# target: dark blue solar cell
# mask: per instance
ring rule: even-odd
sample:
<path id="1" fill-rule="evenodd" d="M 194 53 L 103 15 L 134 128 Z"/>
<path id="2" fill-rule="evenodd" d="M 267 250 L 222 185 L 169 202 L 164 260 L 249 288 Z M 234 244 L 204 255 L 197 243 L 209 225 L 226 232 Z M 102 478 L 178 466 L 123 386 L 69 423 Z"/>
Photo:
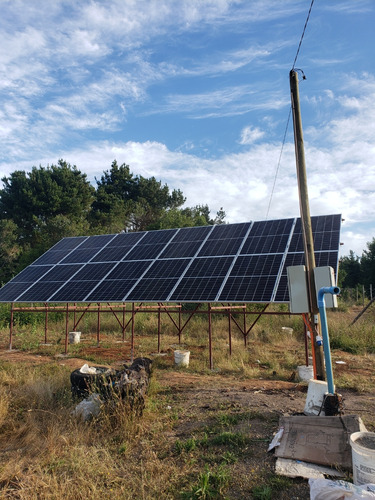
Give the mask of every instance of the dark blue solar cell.
<path id="1" fill-rule="evenodd" d="M 340 231 L 341 225 L 341 215 L 337 214 L 336 215 L 320 216 L 315 216 L 311 217 L 311 224 L 313 233 L 316 232 L 323 232 Z M 296 224 L 294 232 L 298 232 L 301 233 L 302 231 L 301 219 L 298 217 Z"/>
<path id="2" fill-rule="evenodd" d="M 46 275 L 42 277 L 40 281 L 60 281 L 64 282 L 73 276 L 81 267 L 81 265 L 55 265 Z"/>
<path id="3" fill-rule="evenodd" d="M 123 279 L 128 280 L 133 279 L 137 279 L 142 276 L 142 275 L 150 265 L 150 261 L 125 261 L 119 263 L 107 277 L 106 279 L 116 279 L 118 280 Z"/>
<path id="4" fill-rule="evenodd" d="M 30 286 L 32 284 L 19 283 L 9 282 L 0 289 L 0 302 L 11 302 L 16 301 L 17 297 L 25 291 L 25 288 Z"/>
<path id="5" fill-rule="evenodd" d="M 190 261 L 190 259 L 173 259 L 171 260 L 159 260 L 155 261 L 145 275 L 144 278 L 163 278 L 180 277 L 183 272 L 186 268 Z"/>
<path id="6" fill-rule="evenodd" d="M 200 226 L 202 227 L 181 228 L 176 235 L 173 240 L 173 242 L 192 241 L 198 241 L 202 242 L 206 237 L 212 230 L 214 226 Z"/>
<path id="7" fill-rule="evenodd" d="M 64 264 L 73 263 L 81 263 L 83 264 L 89 262 L 94 255 L 98 252 L 98 248 L 93 248 L 83 249 L 79 248 L 75 250 L 74 250 L 60 262 Z"/>
<path id="8" fill-rule="evenodd" d="M 319 232 L 314 234 L 314 249 L 317 253 L 317 251 L 324 251 L 329 250 L 332 248 L 339 248 L 339 237 L 340 239 L 339 231 L 333 231 L 327 233 Z"/>
<path id="9" fill-rule="evenodd" d="M 304 250 L 303 236 L 302 233 L 298 232 L 294 232 L 290 243 L 289 251 L 296 252 L 303 252 Z"/>
<path id="10" fill-rule="evenodd" d="M 103 235 L 91 236 L 84 241 L 80 246 L 80 249 L 88 249 L 95 248 L 99 250 L 100 249 L 108 243 L 109 243 L 114 239 L 116 235 L 111 234 L 113 235 Z"/>
<path id="11" fill-rule="evenodd" d="M 338 264 L 338 252 L 316 252 L 315 255 L 316 266 L 319 267 L 329 266 L 333 268 L 335 272 L 336 277 L 337 276 Z"/>
<path id="12" fill-rule="evenodd" d="M 228 278 L 220 296 L 219 300 L 225 302 L 270 302 L 271 300 L 275 284 L 275 276 L 260 276 L 258 277 L 238 277 Z"/>
<path id="13" fill-rule="evenodd" d="M 32 283 L 36 281 L 40 278 L 50 270 L 52 266 L 35 266 L 31 265 L 22 271 L 15 277 L 11 281 L 12 283 L 17 282 Z"/>
<path id="14" fill-rule="evenodd" d="M 243 238 L 228 238 L 230 239 L 216 240 L 207 240 L 199 252 L 198 256 L 232 255 L 236 255 L 243 241 Z"/>
<path id="15" fill-rule="evenodd" d="M 58 290 L 64 284 L 61 282 L 40 282 L 36 283 L 19 297 L 18 301 L 25 302 L 45 302 L 49 300 L 50 296 Z"/>
<path id="16" fill-rule="evenodd" d="M 126 258 L 126 256 L 133 248 L 133 246 L 122 247 L 107 247 L 102 250 L 96 255 L 92 258 L 92 262 L 116 262 L 120 261 L 124 258 Z"/>
<path id="17" fill-rule="evenodd" d="M 216 225 L 213 230 L 210 234 L 208 240 L 216 239 L 240 238 L 242 238 L 245 236 L 251 224 L 249 223 L 239 223 L 235 224 L 228 224 Z"/>
<path id="18" fill-rule="evenodd" d="M 170 241 L 175 234 L 177 230 L 173 229 L 174 230 L 167 230 L 149 231 L 142 240 L 142 245 L 155 244 L 164 244 L 164 245 L 169 241 Z"/>
<path id="19" fill-rule="evenodd" d="M 288 280 L 286 275 L 282 275 L 284 276 L 281 276 L 279 284 L 276 295 L 275 296 L 275 302 L 283 302 L 281 303 L 289 302 L 289 295 Z"/>
<path id="20" fill-rule="evenodd" d="M 241 256 L 236 259 L 230 275 L 231 277 L 238 276 L 251 276 L 270 275 L 274 276 L 279 274 L 282 258 L 282 254 L 276 254 L 274 255 Z"/>
<path id="21" fill-rule="evenodd" d="M 294 219 L 279 219 L 281 220 L 264 221 L 254 222 L 249 236 L 273 236 L 285 234 L 290 234 L 291 229 L 293 225 Z"/>
<path id="22" fill-rule="evenodd" d="M 172 242 L 167 246 L 160 256 L 160 258 L 174 258 L 193 257 L 197 252 L 202 243 L 201 241 L 195 242 L 191 242 L 185 241 L 187 242 L 182 242 L 176 243 Z"/>
<path id="23" fill-rule="evenodd" d="M 133 232 L 131 233 L 123 233 L 117 234 L 115 238 L 106 246 L 111 247 L 118 247 L 118 246 L 122 247 L 133 246 L 138 242 L 142 240 L 143 238 L 147 233 L 145 232 Z"/>
<path id="24" fill-rule="evenodd" d="M 282 274 L 287 274 L 287 267 L 300 265 L 304 265 L 305 263 L 305 257 L 304 253 L 300 252 L 302 253 L 288 253 L 284 264 Z"/>
<path id="25" fill-rule="evenodd" d="M 225 277 L 233 261 L 233 257 L 212 257 L 210 258 L 198 258 L 193 261 L 187 272 L 185 276 L 188 277 Z"/>
<path id="26" fill-rule="evenodd" d="M 84 236 L 80 237 L 68 237 L 64 238 L 61 240 L 50 249 L 54 251 L 59 250 L 65 250 L 65 251 L 74 249 L 75 248 L 88 238 L 87 236 Z"/>
<path id="27" fill-rule="evenodd" d="M 152 260 L 156 258 L 164 248 L 164 244 L 144 245 L 136 245 L 133 250 L 126 255 L 126 260 L 143 260 L 148 259 Z"/>
<path id="28" fill-rule="evenodd" d="M 93 263 L 94 264 L 88 263 L 82 267 L 80 271 L 74 276 L 74 281 L 85 280 L 83 281 L 92 280 L 101 280 L 111 271 L 113 267 L 113 263 L 99 263 L 101 264 Z"/>
<path id="29" fill-rule="evenodd" d="M 126 298 L 127 301 L 165 301 L 176 283 L 178 282 L 177 278 L 165 278 L 163 279 L 143 279 L 130 293 Z"/>
<path id="30" fill-rule="evenodd" d="M 284 253 L 286 249 L 286 246 L 290 235 L 280 235 L 278 236 L 264 236 L 248 237 L 245 242 L 241 250 L 241 254 L 257 254 L 262 253 L 266 254 L 273 253 Z"/>
<path id="31" fill-rule="evenodd" d="M 92 302 L 112 302 L 110 301 L 118 302 L 116 301 L 122 302 L 124 297 L 127 295 L 136 282 L 136 280 L 110 280 L 106 279 L 101 282 L 90 294 L 87 298 L 87 301 Z"/>
<path id="32" fill-rule="evenodd" d="M 217 295 L 222 283 L 222 277 L 214 278 L 188 278 L 184 277 L 181 281 L 172 295 L 170 300 L 177 302 L 183 301 L 198 302 L 206 302 L 215 301 Z"/>
<path id="33" fill-rule="evenodd" d="M 53 302 L 81 302 L 85 301 L 85 297 L 91 292 L 96 285 L 98 285 L 99 281 L 76 281 L 72 280 L 64 285 L 59 291 L 52 296 L 50 300 Z"/>
<path id="34" fill-rule="evenodd" d="M 32 265 L 41 265 L 56 264 L 63 260 L 66 255 L 67 252 L 64 250 L 52 251 L 54 250 L 49 250 L 35 261 Z"/>

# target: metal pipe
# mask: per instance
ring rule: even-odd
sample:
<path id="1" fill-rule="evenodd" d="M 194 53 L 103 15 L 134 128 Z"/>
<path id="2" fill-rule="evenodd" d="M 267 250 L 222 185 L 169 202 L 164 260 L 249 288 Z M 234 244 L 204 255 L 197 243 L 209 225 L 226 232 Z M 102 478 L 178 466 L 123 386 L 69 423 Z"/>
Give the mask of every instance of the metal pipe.
<path id="1" fill-rule="evenodd" d="M 98 303 L 97 318 L 97 347 L 101 346 L 100 345 L 100 335 L 101 321 L 100 312 L 101 307 L 101 303 Z"/>
<path id="2" fill-rule="evenodd" d="M 160 305 L 159 303 L 158 318 L 158 345 L 157 352 L 160 353 L 161 345 L 161 314 Z"/>
<path id="3" fill-rule="evenodd" d="M 209 347 L 209 364 L 210 370 L 213 370 L 213 362 L 212 343 L 212 322 L 211 309 L 211 305 L 209 302 L 208 307 L 208 321 Z"/>
<path id="4" fill-rule="evenodd" d="M 69 322 L 69 305 L 67 302 L 66 306 L 66 310 L 65 327 L 65 355 L 67 354 L 68 350 L 68 340 Z"/>
<path id="5" fill-rule="evenodd" d="M 49 304 L 45 303 L 45 332 L 44 343 L 47 344 L 48 340 L 47 341 L 48 325 L 48 305 Z"/>
<path id="6" fill-rule="evenodd" d="M 13 338 L 14 318 L 14 305 L 15 304 L 11 303 L 10 323 L 10 327 L 9 344 L 9 348 L 10 352 L 12 350 Z"/>
<path id="7" fill-rule="evenodd" d="M 325 305 L 324 295 L 327 293 L 334 295 L 340 294 L 340 287 L 330 286 L 332 287 L 323 287 L 319 289 L 318 296 L 318 304 L 321 322 L 322 333 L 323 341 L 323 346 L 326 369 L 326 373 L 328 388 L 328 393 L 334 395 L 334 386 L 332 366 L 331 357 L 329 337 L 328 328 Z"/>

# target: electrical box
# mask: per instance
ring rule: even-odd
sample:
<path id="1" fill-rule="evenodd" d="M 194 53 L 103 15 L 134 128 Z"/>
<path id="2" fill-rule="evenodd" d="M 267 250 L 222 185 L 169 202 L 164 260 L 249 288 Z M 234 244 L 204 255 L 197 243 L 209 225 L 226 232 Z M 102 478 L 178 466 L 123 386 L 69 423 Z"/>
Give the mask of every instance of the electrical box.
<path id="1" fill-rule="evenodd" d="M 329 266 L 320 267 L 314 268 L 314 273 L 315 285 L 317 296 L 318 301 L 318 293 L 321 287 L 327 287 L 336 286 L 336 283 L 334 275 L 334 269 Z M 324 295 L 325 304 L 326 308 L 338 308 L 337 299 L 337 295 L 333 295 L 329 293 Z"/>
<path id="2" fill-rule="evenodd" d="M 290 301 L 289 308 L 291 313 L 309 313 L 309 305 L 307 283 L 306 270 L 304 265 L 299 265 L 297 266 L 289 266 L 287 269 L 288 282 L 289 294 Z"/>

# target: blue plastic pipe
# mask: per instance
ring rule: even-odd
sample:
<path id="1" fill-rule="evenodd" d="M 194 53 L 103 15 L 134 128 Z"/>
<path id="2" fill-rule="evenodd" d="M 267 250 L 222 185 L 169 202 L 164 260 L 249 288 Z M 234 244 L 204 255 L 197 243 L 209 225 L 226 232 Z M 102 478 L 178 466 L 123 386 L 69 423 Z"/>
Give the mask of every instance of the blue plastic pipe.
<path id="1" fill-rule="evenodd" d="M 340 293 L 340 288 L 332 286 L 333 287 L 323 287 L 319 289 L 318 296 L 318 303 L 319 311 L 321 319 L 321 323 L 323 343 L 324 355 L 325 360 L 327 381 L 328 389 L 328 393 L 334 395 L 334 386 L 332 366 L 330 347 L 328 328 L 324 296 L 327 292 L 333 295 L 336 295 Z"/>

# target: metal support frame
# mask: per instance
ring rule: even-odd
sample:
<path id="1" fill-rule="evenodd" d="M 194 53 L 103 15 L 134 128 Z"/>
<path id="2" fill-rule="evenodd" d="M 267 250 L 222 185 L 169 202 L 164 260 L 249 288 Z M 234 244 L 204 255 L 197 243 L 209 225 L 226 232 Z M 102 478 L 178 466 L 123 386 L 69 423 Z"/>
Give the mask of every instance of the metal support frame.
<path id="1" fill-rule="evenodd" d="M 45 332 L 44 343 L 47 344 L 48 340 L 47 336 L 48 334 L 48 303 L 45 303 Z"/>
<path id="2" fill-rule="evenodd" d="M 39 312 L 44 311 L 46 317 L 45 322 L 44 339 L 47 344 L 48 326 L 48 314 L 52 311 L 65 311 L 65 348 L 64 353 L 68 354 L 69 317 L 69 313 L 73 311 L 73 330 L 76 330 L 79 324 L 87 313 L 97 313 L 97 325 L 96 338 L 98 348 L 100 344 L 101 314 L 106 313 L 113 314 L 122 331 L 122 340 L 125 341 L 126 328 L 131 324 L 131 360 L 134 361 L 135 349 L 135 318 L 138 313 L 157 312 L 158 316 L 157 339 L 157 352 L 161 353 L 162 343 L 161 326 L 162 314 L 166 314 L 177 331 L 179 345 L 181 341 L 183 332 L 195 314 L 206 314 L 208 318 L 208 335 L 209 365 L 212 370 L 214 365 L 213 352 L 212 314 L 226 314 L 228 318 L 228 329 L 229 355 L 232 355 L 233 348 L 232 343 L 232 324 L 234 323 L 243 336 L 245 348 L 250 333 L 255 325 L 263 315 L 294 315 L 288 312 L 265 312 L 270 304 L 265 304 L 261 311 L 248 311 L 246 305 L 237 305 L 225 304 L 217 305 L 207 304 L 207 309 L 201 309 L 202 304 L 198 303 L 192 311 L 182 311 L 182 304 L 167 305 L 162 303 L 157 303 L 157 305 L 132 303 L 130 318 L 126 320 L 126 303 L 113 305 L 109 303 L 90 303 L 86 305 L 69 304 L 51 305 L 47 303 L 42 306 L 21 306 L 17 307 L 11 303 L 10 320 L 9 349 L 13 348 L 14 324 L 14 315 L 15 311 Z M 255 320 L 247 327 L 247 315 L 256 315 Z M 234 315 L 242 315 L 242 325 L 238 320 Z M 308 351 L 306 346 L 306 358 L 308 361 Z M 178 314 L 177 322 L 173 314 Z M 183 315 L 188 315 L 184 322 Z M 308 323 L 306 318 L 304 318 L 305 323 Z"/>

